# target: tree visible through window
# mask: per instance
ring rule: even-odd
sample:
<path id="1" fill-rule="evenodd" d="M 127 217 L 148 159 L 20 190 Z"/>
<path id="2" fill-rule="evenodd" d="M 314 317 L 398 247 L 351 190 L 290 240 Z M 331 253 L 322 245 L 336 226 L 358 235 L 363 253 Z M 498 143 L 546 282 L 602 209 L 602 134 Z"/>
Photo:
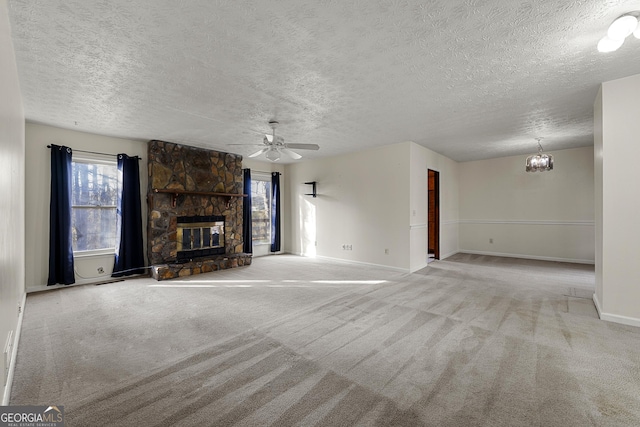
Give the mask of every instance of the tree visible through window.
<path id="1" fill-rule="evenodd" d="M 115 162 L 99 162 L 74 159 L 72 163 L 72 239 L 74 251 L 88 251 L 104 249 L 115 249 L 117 188 L 117 167 Z"/>
<path id="2" fill-rule="evenodd" d="M 251 183 L 252 191 L 251 197 L 252 209 L 252 238 L 254 244 L 271 244 L 271 182 L 263 180 L 253 179 Z"/>

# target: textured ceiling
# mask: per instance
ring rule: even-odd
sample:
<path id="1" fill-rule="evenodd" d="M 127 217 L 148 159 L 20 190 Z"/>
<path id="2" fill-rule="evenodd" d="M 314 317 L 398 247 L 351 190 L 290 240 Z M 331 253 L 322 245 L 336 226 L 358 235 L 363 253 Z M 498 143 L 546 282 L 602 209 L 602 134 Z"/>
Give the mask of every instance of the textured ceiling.
<path id="1" fill-rule="evenodd" d="M 592 106 L 601 82 L 640 73 L 640 41 L 631 37 L 617 53 L 599 54 L 595 46 L 615 17 L 640 8 L 640 1 L 564 0 L 434 0 L 428 1 L 374 0 L 101 0 L 9 0 L 10 20 L 27 120 L 94 133 L 138 139 L 159 139 L 243 154 L 253 153 L 272 119 L 280 121 L 278 132 L 289 143 L 316 143 L 322 148 L 316 152 L 300 152 L 310 159 L 405 141 L 415 142 L 458 161 L 462 161 L 536 152 L 535 137 L 544 137 L 543 146 L 548 151 L 593 144 Z"/>

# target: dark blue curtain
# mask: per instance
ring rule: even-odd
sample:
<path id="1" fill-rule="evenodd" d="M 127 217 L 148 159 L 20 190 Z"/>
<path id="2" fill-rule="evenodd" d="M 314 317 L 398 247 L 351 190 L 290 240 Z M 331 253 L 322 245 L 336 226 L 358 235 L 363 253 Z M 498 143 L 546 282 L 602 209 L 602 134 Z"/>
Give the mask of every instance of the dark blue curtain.
<path id="1" fill-rule="evenodd" d="M 244 180 L 243 193 L 246 197 L 243 197 L 243 236 L 244 240 L 243 249 L 243 253 L 252 253 L 252 217 L 251 215 L 252 211 L 251 188 L 251 173 L 249 168 L 243 169 L 243 176 Z"/>
<path id="2" fill-rule="evenodd" d="M 271 252 L 276 252 L 281 250 L 281 238 L 280 215 L 280 172 L 272 172 L 272 181 L 271 185 L 272 191 L 271 226 Z"/>
<path id="3" fill-rule="evenodd" d="M 117 217 L 115 262 L 112 277 L 119 277 L 127 275 L 144 273 L 144 258 L 142 230 L 140 184 L 139 169 L 139 157 L 130 157 L 125 154 L 118 154 L 118 184 Z"/>
<path id="4" fill-rule="evenodd" d="M 72 176 L 72 150 L 64 146 L 51 145 L 51 179 L 50 212 L 49 261 L 49 271 L 47 285 L 54 285 L 58 283 L 67 285 L 75 283 L 72 238 L 71 212 Z"/>

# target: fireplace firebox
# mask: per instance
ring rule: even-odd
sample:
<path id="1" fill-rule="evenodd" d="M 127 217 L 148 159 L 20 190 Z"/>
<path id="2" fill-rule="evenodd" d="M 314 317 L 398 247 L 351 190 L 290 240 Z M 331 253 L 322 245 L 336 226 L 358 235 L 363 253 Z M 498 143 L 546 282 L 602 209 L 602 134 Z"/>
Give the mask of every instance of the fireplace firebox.
<path id="1" fill-rule="evenodd" d="M 177 249 L 177 262 L 186 262 L 198 258 L 225 254 L 225 216 L 211 215 L 213 216 L 181 216 L 177 217 L 177 227 L 176 231 Z"/>

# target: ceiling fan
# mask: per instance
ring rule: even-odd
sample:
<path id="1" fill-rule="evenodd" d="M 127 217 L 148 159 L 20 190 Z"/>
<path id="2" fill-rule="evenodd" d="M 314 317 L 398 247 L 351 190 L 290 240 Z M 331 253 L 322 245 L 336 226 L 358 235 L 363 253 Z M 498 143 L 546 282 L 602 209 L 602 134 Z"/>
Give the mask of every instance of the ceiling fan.
<path id="1" fill-rule="evenodd" d="M 279 160 L 282 152 L 295 160 L 302 158 L 302 156 L 291 149 L 306 150 L 318 150 L 319 146 L 316 144 L 307 144 L 285 143 L 283 137 L 276 135 L 276 127 L 280 124 L 276 121 L 270 121 L 269 125 L 272 129 L 272 135 L 265 134 L 263 140 L 264 147 L 260 150 L 248 156 L 250 158 L 256 157 L 264 153 L 266 158 L 274 162 Z"/>

